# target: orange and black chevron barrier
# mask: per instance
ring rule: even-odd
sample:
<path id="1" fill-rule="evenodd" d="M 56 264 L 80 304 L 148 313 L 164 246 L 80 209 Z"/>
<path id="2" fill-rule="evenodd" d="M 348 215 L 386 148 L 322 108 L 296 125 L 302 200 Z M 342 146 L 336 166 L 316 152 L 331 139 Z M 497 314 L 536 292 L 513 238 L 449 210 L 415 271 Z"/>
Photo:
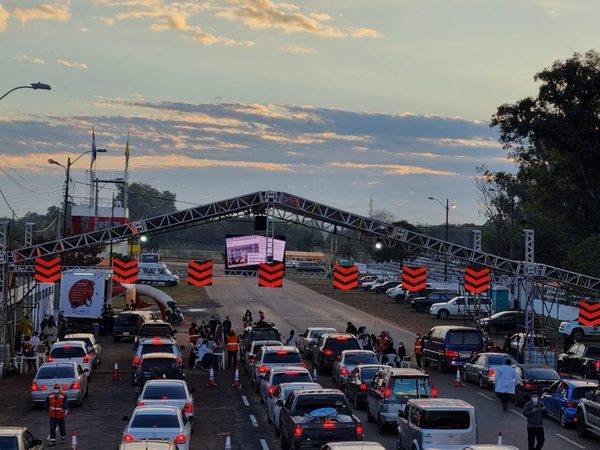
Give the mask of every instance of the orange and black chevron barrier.
<path id="1" fill-rule="evenodd" d="M 469 267 L 465 267 L 465 275 L 464 286 L 466 290 L 474 294 L 477 294 L 485 291 L 490 288 L 490 271 L 487 267 L 479 270 Z"/>
<path id="2" fill-rule="evenodd" d="M 136 260 L 126 261 L 116 258 L 113 261 L 113 280 L 119 283 L 129 284 L 137 282 L 138 277 L 138 261 Z"/>
<path id="3" fill-rule="evenodd" d="M 284 264 L 281 262 L 274 262 L 270 263 L 260 263 L 258 273 L 258 286 L 261 287 L 276 288 L 276 287 L 280 288 L 283 286 L 284 268 Z"/>
<path id="4" fill-rule="evenodd" d="M 358 280 L 359 276 L 358 267 L 353 265 L 348 267 L 343 266 L 335 264 L 333 270 L 333 287 L 337 289 L 346 290 L 350 290 L 358 287 Z"/>
<path id="5" fill-rule="evenodd" d="M 422 290 L 426 288 L 427 272 L 427 267 L 416 267 L 402 266 L 402 288 L 407 291 L 414 292 Z"/>
<path id="6" fill-rule="evenodd" d="M 600 302 L 596 303 L 590 303 L 581 301 L 579 304 L 579 317 L 578 321 L 580 325 L 587 326 L 600 326 Z"/>
<path id="7" fill-rule="evenodd" d="M 45 259 L 40 257 L 36 257 L 34 266 L 35 274 L 35 280 L 41 282 L 48 283 L 52 283 L 58 281 L 61 277 L 61 258 L 57 257 L 50 259 Z"/>
<path id="8" fill-rule="evenodd" d="M 213 260 L 201 261 L 188 261 L 187 284 L 197 286 L 212 286 L 213 276 Z"/>

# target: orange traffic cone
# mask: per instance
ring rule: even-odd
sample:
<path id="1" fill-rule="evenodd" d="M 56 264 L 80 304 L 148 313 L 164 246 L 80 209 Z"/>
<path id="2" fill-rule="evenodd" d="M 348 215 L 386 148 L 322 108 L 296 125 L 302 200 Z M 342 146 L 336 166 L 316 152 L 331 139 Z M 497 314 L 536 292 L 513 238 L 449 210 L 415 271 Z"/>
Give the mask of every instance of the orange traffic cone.
<path id="1" fill-rule="evenodd" d="M 118 363 L 115 362 L 114 364 L 113 377 L 113 381 L 119 381 L 119 376 Z"/>
<path id="2" fill-rule="evenodd" d="M 213 367 L 211 366 L 209 373 L 209 379 L 207 385 L 212 386 L 216 386 Z"/>
<path id="3" fill-rule="evenodd" d="M 225 449 L 223 450 L 232 450 L 231 437 L 231 433 L 227 433 L 225 444 Z"/>
<path id="4" fill-rule="evenodd" d="M 237 387 L 241 389 L 241 386 L 239 374 L 239 369 L 236 368 L 234 378 L 234 382 L 233 380 L 232 386 Z"/>
<path id="5" fill-rule="evenodd" d="M 77 441 L 77 436 L 75 431 L 72 432 L 71 449 L 69 450 L 79 450 L 78 444 Z"/>
<path id="6" fill-rule="evenodd" d="M 498 432 L 497 443 L 497 445 L 501 445 L 503 444 L 502 439 L 502 433 L 500 432 Z"/>
<path id="7" fill-rule="evenodd" d="M 456 387 L 460 387 L 462 386 L 462 382 L 460 368 L 457 368 L 456 374 L 456 378 L 454 382 L 454 386 Z"/>

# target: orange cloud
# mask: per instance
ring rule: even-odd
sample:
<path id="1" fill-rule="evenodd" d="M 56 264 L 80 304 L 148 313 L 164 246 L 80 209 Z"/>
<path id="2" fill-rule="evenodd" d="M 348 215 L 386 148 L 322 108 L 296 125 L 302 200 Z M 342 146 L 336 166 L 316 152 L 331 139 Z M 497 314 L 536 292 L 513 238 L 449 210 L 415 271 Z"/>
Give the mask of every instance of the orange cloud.
<path id="1" fill-rule="evenodd" d="M 62 59 L 60 59 L 56 62 L 60 65 L 69 68 L 88 69 L 88 67 L 86 64 L 77 62 L 72 62 Z"/>
<path id="2" fill-rule="evenodd" d="M 31 8 L 15 8 L 13 12 L 14 17 L 20 20 L 24 24 L 32 20 L 50 20 L 66 22 L 70 20 L 71 16 L 70 8 L 68 2 L 64 2 L 64 4 L 58 4 L 54 5 L 46 4 L 35 6 Z"/>
<path id="3" fill-rule="evenodd" d="M 422 174 L 429 175 L 452 176 L 458 175 L 454 172 L 435 170 L 417 166 L 389 164 L 375 164 L 363 163 L 341 162 L 331 162 L 328 166 L 339 168 L 355 169 L 359 170 L 378 169 L 383 170 L 385 175 L 417 175 Z"/>
<path id="4" fill-rule="evenodd" d="M 9 17 L 9 13 L 3 8 L 2 4 L 0 4 L 0 32 L 4 32 L 6 29 L 7 21 Z"/>
<path id="5" fill-rule="evenodd" d="M 40 58 L 32 58 L 25 54 L 23 54 L 16 58 L 18 59 L 16 60 L 27 63 L 38 64 L 42 65 L 46 63 L 45 62 L 44 60 Z"/>

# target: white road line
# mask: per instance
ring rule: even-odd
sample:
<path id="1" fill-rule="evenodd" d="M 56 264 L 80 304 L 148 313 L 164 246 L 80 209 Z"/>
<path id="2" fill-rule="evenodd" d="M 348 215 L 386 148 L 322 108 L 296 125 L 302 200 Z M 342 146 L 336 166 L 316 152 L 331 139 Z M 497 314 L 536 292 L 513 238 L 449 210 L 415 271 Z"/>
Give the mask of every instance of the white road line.
<path id="1" fill-rule="evenodd" d="M 523 419 L 525 419 L 525 418 L 522 414 L 522 413 L 512 409 L 508 409 L 508 411 L 514 414 Z"/>
<path id="2" fill-rule="evenodd" d="M 258 427 L 258 423 L 256 417 L 253 415 L 249 415 L 249 417 L 252 423 L 253 427 L 257 428 Z"/>
<path id="3" fill-rule="evenodd" d="M 482 396 L 491 401 L 495 401 L 496 400 L 492 397 L 486 394 L 481 392 L 477 392 L 478 395 Z"/>
<path id="4" fill-rule="evenodd" d="M 242 397 L 242 400 L 245 406 L 248 407 L 250 406 L 249 402 L 246 396 L 244 394 Z"/>
<path id="5" fill-rule="evenodd" d="M 574 446 L 581 449 L 585 449 L 587 448 L 583 446 L 564 436 L 558 433 L 554 433 L 555 435 L 556 436 Z"/>
<path id="6" fill-rule="evenodd" d="M 269 448 L 267 442 L 266 443 L 265 439 L 260 439 L 260 443 L 262 448 L 262 450 L 269 450 Z"/>

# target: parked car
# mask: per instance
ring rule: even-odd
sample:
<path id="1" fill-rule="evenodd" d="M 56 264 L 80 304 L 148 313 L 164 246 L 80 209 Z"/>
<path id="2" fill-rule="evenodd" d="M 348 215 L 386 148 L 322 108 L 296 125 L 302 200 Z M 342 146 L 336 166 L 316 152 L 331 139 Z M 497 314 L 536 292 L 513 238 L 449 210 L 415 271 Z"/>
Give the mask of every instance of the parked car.
<path id="1" fill-rule="evenodd" d="M 576 319 L 575 321 L 564 321 L 560 323 L 559 328 L 560 333 L 566 336 L 571 336 L 574 340 L 579 341 L 583 340 L 584 337 L 589 336 L 600 336 L 600 326 L 584 326 L 580 325 Z"/>
<path id="2" fill-rule="evenodd" d="M 451 316 L 469 315 L 470 316 L 474 315 L 479 312 L 484 312 L 488 314 L 492 312 L 492 301 L 487 297 L 471 297 L 457 296 L 447 302 L 435 303 L 430 307 L 430 314 L 431 314 L 441 319 L 446 319 Z"/>
<path id="3" fill-rule="evenodd" d="M 398 424 L 399 413 L 403 411 L 408 400 L 412 398 L 428 398 L 437 397 L 437 390 L 432 384 L 428 374 L 421 369 L 401 368 L 386 368 L 378 370 L 367 391 L 367 399 L 366 406 L 368 422 L 377 422 L 380 434 L 384 433 L 389 426 Z"/>
<path id="4" fill-rule="evenodd" d="M 278 329 L 274 325 L 273 323 L 267 322 L 260 322 L 252 326 L 246 328 L 240 337 L 239 352 L 241 361 L 245 361 L 246 353 L 250 350 L 252 342 L 257 341 L 264 341 L 268 340 L 273 341 L 281 341 L 281 335 Z"/>
<path id="5" fill-rule="evenodd" d="M 598 387 L 598 381 L 571 379 L 570 378 L 557 381 L 544 391 L 540 399 L 546 407 L 547 416 L 559 421 L 562 427 L 566 428 L 574 425 L 576 418 L 577 405 L 581 399 L 585 397 L 588 392 L 594 392 Z"/>
<path id="6" fill-rule="evenodd" d="M 97 365 L 101 363 L 102 348 L 100 344 L 100 341 L 96 339 L 93 333 L 76 333 L 65 335 L 63 340 L 76 341 L 81 341 L 85 343 L 87 347 L 88 354 L 92 361 L 92 365 L 94 369 Z"/>
<path id="7" fill-rule="evenodd" d="M 557 381 L 561 379 L 558 373 L 553 369 L 547 366 L 531 364 L 518 364 L 513 366 L 516 372 L 517 383 L 515 388 L 514 401 L 517 406 L 522 406 L 528 401 L 533 393 L 542 394 L 544 390 L 548 388 Z"/>
<path id="8" fill-rule="evenodd" d="M 591 378 L 600 379 L 600 344 L 594 344 L 576 343 L 568 349 L 566 353 L 560 354 L 557 359 L 557 366 L 558 372 L 565 372 L 574 373 L 584 378 Z"/>
<path id="9" fill-rule="evenodd" d="M 304 364 L 301 356 L 297 348 L 293 346 L 263 346 L 256 357 L 256 361 L 252 367 L 251 376 L 251 383 L 254 385 L 256 394 L 260 394 L 260 385 L 261 379 L 265 377 L 271 368 L 279 366 L 301 366 Z"/>
<path id="10" fill-rule="evenodd" d="M 293 391 L 310 390 L 317 390 L 323 388 L 320 384 L 313 382 L 287 382 L 278 384 L 272 394 L 267 400 L 266 404 L 267 406 L 267 414 L 269 423 L 272 423 L 275 427 L 275 435 L 278 436 L 280 432 L 279 427 L 279 417 L 281 408 L 289 396 Z"/>
<path id="11" fill-rule="evenodd" d="M 478 443 L 478 425 L 474 407 L 464 400 L 452 399 L 410 399 L 407 404 L 398 427 L 397 450 L 408 450 L 432 448 L 461 449 Z"/>
<path id="12" fill-rule="evenodd" d="M 382 369 L 390 369 L 390 366 L 378 364 L 365 364 L 355 367 L 350 373 L 346 382 L 344 391 L 348 399 L 352 401 L 353 405 L 356 410 L 364 408 L 367 398 L 367 393 L 372 381 L 377 373 Z"/>
<path id="13" fill-rule="evenodd" d="M 331 441 L 351 441 L 362 440 L 364 431 L 361 423 L 357 417 L 353 415 L 344 395 L 338 389 L 322 389 L 318 390 L 296 391 L 292 392 L 281 409 L 279 422 L 281 444 L 282 448 L 317 448 Z M 320 414 L 311 415 L 318 410 Z"/>
<path id="14" fill-rule="evenodd" d="M 519 362 L 523 362 L 525 350 L 526 337 L 525 333 L 517 333 L 512 335 L 510 339 L 510 352 L 516 357 Z M 534 350 L 542 352 L 554 351 L 553 345 L 548 337 L 540 334 L 534 334 L 533 338 Z"/>
<path id="15" fill-rule="evenodd" d="M 373 351 L 367 350 L 344 350 L 335 360 L 332 371 L 332 378 L 337 384 L 339 388 L 343 390 L 349 374 L 356 366 L 364 364 L 379 364 L 379 360 Z"/>
<path id="16" fill-rule="evenodd" d="M 48 358 L 48 362 L 75 362 L 83 368 L 88 370 L 88 376 L 91 382 L 92 370 L 92 361 L 87 348 L 86 344 L 80 341 L 61 341 L 59 342 L 55 342 L 52 346 Z"/>
<path id="17" fill-rule="evenodd" d="M 88 396 L 88 371 L 75 362 L 49 362 L 41 365 L 35 375 L 32 382 L 30 391 L 31 401 L 33 406 L 43 406 L 49 394 L 53 392 L 54 384 L 57 383 L 61 385 L 61 389 L 66 393 L 69 404 L 73 403 L 83 405 L 84 398 Z"/>
<path id="18" fill-rule="evenodd" d="M 0 448 L 14 450 L 44 450 L 43 440 L 36 439 L 28 429 L 24 427 L 16 427 L 2 426 L 0 429 Z"/>
<path id="19" fill-rule="evenodd" d="M 483 389 L 494 384 L 495 376 L 495 371 L 498 366 L 505 365 L 507 359 L 511 360 L 511 365 L 517 364 L 517 361 L 511 355 L 504 353 L 488 353 L 481 353 L 475 356 L 463 366 L 463 378 L 465 382 L 473 381 L 478 383 L 481 389 Z"/>
<path id="20" fill-rule="evenodd" d="M 455 297 L 459 295 L 458 292 L 448 291 L 439 291 L 435 290 L 437 291 L 432 292 L 426 296 L 422 297 L 418 297 L 411 299 L 410 303 L 413 308 L 418 312 L 423 312 L 429 310 L 432 305 L 436 303 L 444 303 L 449 301 Z"/>
<path id="21" fill-rule="evenodd" d="M 318 374 L 322 374 L 327 370 L 333 369 L 333 364 L 337 356 L 341 355 L 343 350 L 360 350 L 361 346 L 358 340 L 353 334 L 347 333 L 330 333 L 328 334 L 323 334 L 319 339 L 316 345 L 314 346 L 312 359 L 313 367 L 317 369 Z"/>
<path id="22" fill-rule="evenodd" d="M 479 326 L 489 334 L 492 335 L 499 333 L 514 333 L 524 329 L 525 321 L 525 313 L 522 311 L 503 311 L 491 315 L 491 316 L 483 318 L 478 321 Z"/>
<path id="23" fill-rule="evenodd" d="M 140 326 L 147 321 L 155 320 L 159 318 L 154 312 L 148 311 L 123 311 L 117 315 L 113 328 L 113 340 L 117 342 L 124 338 L 130 339 L 134 339 Z"/>
<path id="24" fill-rule="evenodd" d="M 325 273 L 326 271 L 325 267 L 321 264 L 315 261 L 300 261 L 296 266 L 296 272 L 310 272 Z"/>
<path id="25" fill-rule="evenodd" d="M 335 333 L 338 331 L 334 328 L 320 327 L 308 327 L 298 338 L 297 342 L 297 346 L 300 352 L 304 357 L 308 358 L 312 357 L 313 348 L 316 344 L 321 335 L 331 333 Z"/>
<path id="26" fill-rule="evenodd" d="M 244 366 L 250 377 L 250 370 L 251 372 L 252 365 L 256 363 L 256 358 L 259 351 L 263 346 L 276 346 L 280 347 L 284 345 L 280 341 L 270 340 L 264 341 L 252 341 L 250 349 L 247 353 L 244 362 Z"/>
<path id="27" fill-rule="evenodd" d="M 137 406 L 160 406 L 164 405 L 177 407 L 181 409 L 188 420 L 193 420 L 194 414 L 194 399 L 192 395 L 197 389 L 189 389 L 185 380 L 154 379 L 156 380 L 149 380 L 144 386 L 138 398 Z"/>
<path id="28" fill-rule="evenodd" d="M 277 386 L 282 383 L 297 382 L 305 383 L 314 381 L 310 373 L 305 367 L 293 366 L 279 366 L 270 368 L 269 372 L 265 376 L 260 382 L 260 394 L 261 402 L 265 404 L 272 396 Z"/>
<path id="29" fill-rule="evenodd" d="M 134 374 L 132 383 L 136 386 L 142 387 L 147 381 L 155 379 L 170 379 L 183 380 L 185 377 L 181 366 L 178 362 L 176 356 L 171 353 L 150 353 L 142 356 L 140 364 Z"/>
<path id="30" fill-rule="evenodd" d="M 436 364 L 440 373 L 444 372 L 448 368 L 454 368 L 461 367 L 475 355 L 484 352 L 484 344 L 482 332 L 474 328 L 455 326 L 436 326 L 431 329 L 424 339 L 423 358 L 423 363 L 427 368 L 431 363 Z"/>
<path id="31" fill-rule="evenodd" d="M 398 287 L 403 282 L 400 280 L 390 280 L 381 284 L 371 287 L 370 292 L 377 294 L 381 294 L 385 293 L 388 289 Z"/>
<path id="32" fill-rule="evenodd" d="M 585 398 L 582 398 L 577 406 L 576 413 L 576 419 L 575 423 L 577 435 L 582 438 L 589 438 L 593 435 L 600 438 L 600 389 L 596 389 L 595 391 L 586 394 Z"/>
<path id="33" fill-rule="evenodd" d="M 122 442 L 128 442 L 147 439 L 154 439 L 170 441 L 177 445 L 177 450 L 190 450 L 191 426 L 191 422 L 187 420 L 181 409 L 173 406 L 144 406 L 135 408 L 130 418 L 126 416 L 122 418 L 129 421 L 123 432 Z"/>

